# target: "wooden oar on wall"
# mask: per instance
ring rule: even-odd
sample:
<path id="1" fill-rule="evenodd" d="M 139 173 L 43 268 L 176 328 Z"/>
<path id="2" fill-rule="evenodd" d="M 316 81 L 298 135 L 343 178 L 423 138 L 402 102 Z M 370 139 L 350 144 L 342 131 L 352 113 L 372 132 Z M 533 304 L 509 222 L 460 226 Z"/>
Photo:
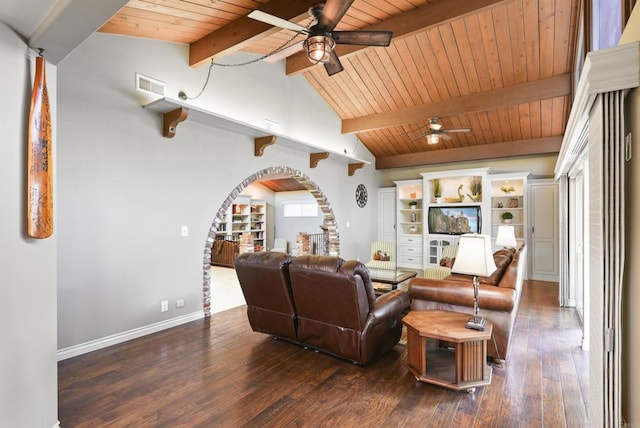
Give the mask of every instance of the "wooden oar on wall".
<path id="1" fill-rule="evenodd" d="M 50 237 L 53 231 L 53 179 L 52 136 L 49 99 L 46 86 L 45 63 L 42 53 L 36 59 L 36 67 L 29 119 L 28 142 L 27 216 L 27 232 L 29 236 L 40 239 Z"/>

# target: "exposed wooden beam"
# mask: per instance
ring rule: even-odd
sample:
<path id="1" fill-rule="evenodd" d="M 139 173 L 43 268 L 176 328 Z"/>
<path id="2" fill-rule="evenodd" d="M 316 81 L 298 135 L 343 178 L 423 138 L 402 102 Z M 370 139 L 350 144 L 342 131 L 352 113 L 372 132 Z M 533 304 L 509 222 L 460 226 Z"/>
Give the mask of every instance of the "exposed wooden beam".
<path id="1" fill-rule="evenodd" d="M 569 95 L 571 91 L 571 74 L 567 74 L 474 94 L 435 103 L 421 105 L 393 111 L 348 119 L 342 120 L 342 133 L 350 133 L 361 132 L 425 121 L 430 117 L 445 117 L 466 114 L 495 109 L 539 100 L 556 98 Z"/>
<path id="2" fill-rule="evenodd" d="M 282 30 L 270 25 L 245 16 L 237 19 L 191 44 L 189 51 L 189 63 L 190 67 L 196 67 L 211 59 L 235 52 L 254 41 Z M 272 0 L 259 9 L 263 11 L 286 20 L 299 20 L 308 15 L 308 9 L 317 3 L 317 0 L 302 0 L 298 1 L 282 0 Z"/>
<path id="3" fill-rule="evenodd" d="M 404 167 L 408 167 L 456 162 L 533 155 L 558 153 L 562 143 L 562 136 L 516 141 L 441 150 L 381 157 L 376 158 L 376 169 L 386 169 Z"/>
<path id="4" fill-rule="evenodd" d="M 175 136 L 176 131 L 178 123 L 184 121 L 188 117 L 189 109 L 182 107 L 173 110 L 168 112 L 163 115 L 163 136 L 167 138 L 171 138 Z"/>
<path id="5" fill-rule="evenodd" d="M 327 159 L 329 156 L 329 152 L 321 152 L 317 153 L 311 153 L 310 156 L 310 168 L 316 168 L 320 160 Z"/>
<path id="6" fill-rule="evenodd" d="M 504 0 L 449 0 L 430 3 L 382 22 L 362 28 L 365 30 L 393 30 L 393 40 L 398 40 L 415 34 L 419 32 L 471 13 L 475 13 L 483 8 L 491 6 Z M 300 52 L 289 57 L 286 61 L 286 75 L 292 75 L 302 72 L 314 66 L 308 59 L 305 52 Z M 345 57 L 368 47 L 366 46 L 337 45 L 335 49 L 339 57 Z"/>
<path id="7" fill-rule="evenodd" d="M 270 135 L 271 136 L 258 137 L 254 139 L 254 156 L 258 157 L 263 156 L 265 148 L 275 143 L 277 138 L 276 136 Z"/>
<path id="8" fill-rule="evenodd" d="M 349 163 L 348 166 L 348 176 L 353 176 L 356 170 L 363 168 L 365 165 L 365 163 L 361 163 Z"/>

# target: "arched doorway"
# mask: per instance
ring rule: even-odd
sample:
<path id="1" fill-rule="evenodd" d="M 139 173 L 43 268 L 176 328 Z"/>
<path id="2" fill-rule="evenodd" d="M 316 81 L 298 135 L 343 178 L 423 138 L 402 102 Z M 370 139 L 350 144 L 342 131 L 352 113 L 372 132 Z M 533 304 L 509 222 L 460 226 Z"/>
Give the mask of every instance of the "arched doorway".
<path id="1" fill-rule="evenodd" d="M 337 224 L 334 214 L 326 197 L 316 184 L 307 176 L 303 173 L 295 169 L 284 166 L 279 166 L 275 167 L 270 167 L 257 172 L 248 177 L 235 187 L 225 200 L 217 212 L 209 231 L 204 252 L 203 277 L 203 309 L 205 318 L 211 316 L 211 267 L 210 263 L 213 244 L 220 225 L 224 220 L 225 214 L 238 195 L 249 185 L 255 181 L 261 180 L 273 175 L 285 175 L 294 179 L 302 185 L 314 196 L 323 215 L 323 228 L 328 231 L 329 237 L 329 253 L 332 255 L 339 255 L 339 235 L 337 229 Z"/>

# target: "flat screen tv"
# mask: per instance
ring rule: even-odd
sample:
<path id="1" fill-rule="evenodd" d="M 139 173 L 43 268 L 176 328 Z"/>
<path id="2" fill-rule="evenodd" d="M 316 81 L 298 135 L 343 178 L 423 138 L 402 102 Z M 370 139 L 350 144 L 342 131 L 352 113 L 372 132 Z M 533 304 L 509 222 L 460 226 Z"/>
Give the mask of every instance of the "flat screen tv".
<path id="1" fill-rule="evenodd" d="M 482 226 L 481 206 L 451 206 L 430 206 L 428 212 L 428 232 L 431 234 L 438 234 L 459 235 L 467 233 L 480 233 Z"/>

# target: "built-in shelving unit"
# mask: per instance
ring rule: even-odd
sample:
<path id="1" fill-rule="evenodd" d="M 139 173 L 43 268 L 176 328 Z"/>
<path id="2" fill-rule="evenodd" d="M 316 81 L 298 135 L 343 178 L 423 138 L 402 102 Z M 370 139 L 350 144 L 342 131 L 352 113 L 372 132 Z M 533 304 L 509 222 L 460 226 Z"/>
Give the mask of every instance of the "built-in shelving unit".
<path id="1" fill-rule="evenodd" d="M 499 226 L 507 224 L 513 226 L 515 235 L 517 241 L 522 242 L 526 239 L 527 228 L 526 191 L 528 173 L 506 173 L 504 174 L 495 174 L 490 177 L 491 181 L 491 235 L 494 241 L 495 241 Z M 502 216 L 509 212 L 512 215 L 512 219 L 505 220 Z"/>
<path id="2" fill-rule="evenodd" d="M 251 232 L 254 237 L 254 249 L 257 251 L 263 251 L 266 247 L 266 203 L 262 201 L 252 201 L 250 211 L 250 228 Z"/>
<path id="3" fill-rule="evenodd" d="M 425 205 L 424 238 L 423 247 L 425 248 L 423 263 L 424 267 L 438 266 L 442 256 L 443 249 L 448 246 L 457 244 L 460 234 L 464 233 L 477 232 L 488 234 L 491 228 L 487 225 L 491 220 L 490 205 L 490 196 L 485 194 L 491 185 L 488 177 L 490 172 L 489 168 L 465 169 L 422 173 L 424 190 L 428 201 Z M 430 222 L 429 215 L 437 217 Z M 435 192 L 439 186 L 440 193 Z"/>
<path id="4" fill-rule="evenodd" d="M 423 249 L 422 245 L 423 233 L 423 219 L 424 213 L 422 180 L 395 181 L 397 194 L 397 231 L 398 255 L 397 266 L 401 267 L 418 269 L 422 268 Z"/>
<path id="5" fill-rule="evenodd" d="M 254 200 L 249 196 L 238 196 L 225 215 L 225 222 L 220 223 L 217 234 L 220 235 L 230 235 L 238 237 L 244 233 L 251 233 L 254 238 L 254 251 L 263 251 L 266 247 L 266 204 L 264 201 Z"/>

